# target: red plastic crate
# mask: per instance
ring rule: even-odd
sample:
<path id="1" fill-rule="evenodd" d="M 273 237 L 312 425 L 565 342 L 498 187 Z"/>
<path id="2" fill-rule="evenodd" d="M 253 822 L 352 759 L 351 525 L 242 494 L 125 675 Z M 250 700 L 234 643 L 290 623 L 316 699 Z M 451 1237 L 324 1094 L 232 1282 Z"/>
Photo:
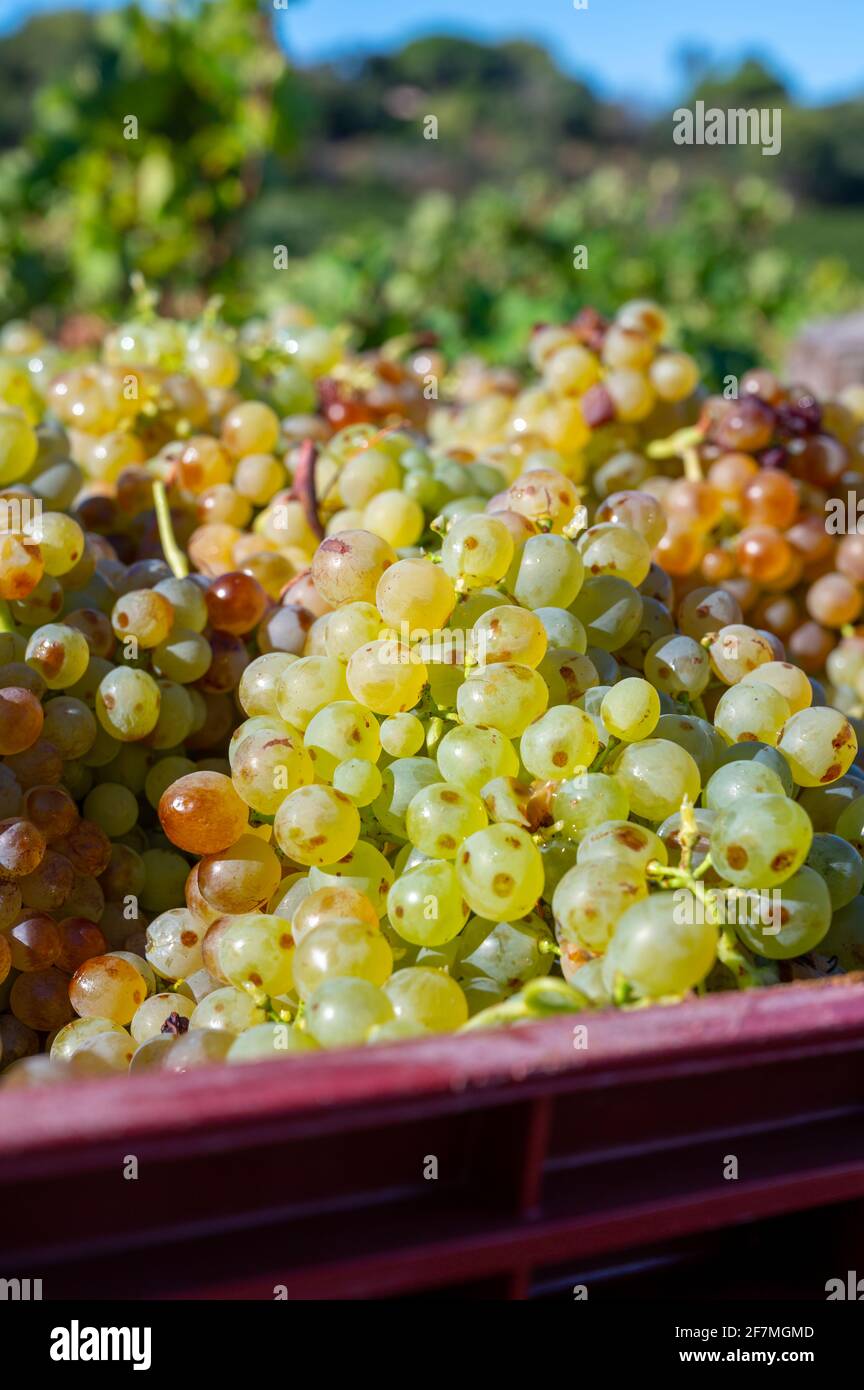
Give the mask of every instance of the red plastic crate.
<path id="1" fill-rule="evenodd" d="M 729 1265 L 736 1293 L 752 1273 L 741 1259 L 742 1241 L 762 1239 L 767 1261 L 750 1296 L 824 1297 L 824 1280 L 843 1269 L 864 1228 L 864 983 L 850 979 L 715 996 L 669 1008 L 563 1017 L 522 1028 L 236 1067 L 217 1067 L 169 1079 L 151 1075 L 25 1092 L 0 1092 L 0 1226 L 4 1277 L 42 1277 L 45 1297 L 273 1297 L 276 1287 L 295 1298 L 389 1297 L 436 1290 L 465 1297 L 568 1296 L 584 1281 L 615 1291 L 675 1284 L 674 1269 L 691 1294 L 694 1269 L 724 1292 L 722 1272 Z M 812 1219 L 806 1271 L 789 1268 L 783 1214 L 821 1208 Z M 587 1047 L 574 1048 L 574 1026 L 587 1025 Z M 123 1177 L 129 1156 L 138 1159 L 138 1179 Z M 738 1179 L 724 1178 L 729 1156 L 738 1158 Z M 434 1156 L 438 1178 L 423 1176 Z"/>

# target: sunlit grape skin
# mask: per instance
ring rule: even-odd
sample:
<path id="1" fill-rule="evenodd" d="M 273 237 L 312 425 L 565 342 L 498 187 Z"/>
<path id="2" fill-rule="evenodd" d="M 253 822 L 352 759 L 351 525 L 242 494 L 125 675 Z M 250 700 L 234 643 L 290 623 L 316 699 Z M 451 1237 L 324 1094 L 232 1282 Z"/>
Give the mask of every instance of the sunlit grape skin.
<path id="1" fill-rule="evenodd" d="M 225 849 L 236 841 L 244 831 L 248 822 L 248 809 L 235 790 L 229 778 L 217 772 L 196 772 L 181 778 L 166 790 L 159 802 L 159 819 L 168 838 L 182 849 L 198 854 L 211 854 Z"/>

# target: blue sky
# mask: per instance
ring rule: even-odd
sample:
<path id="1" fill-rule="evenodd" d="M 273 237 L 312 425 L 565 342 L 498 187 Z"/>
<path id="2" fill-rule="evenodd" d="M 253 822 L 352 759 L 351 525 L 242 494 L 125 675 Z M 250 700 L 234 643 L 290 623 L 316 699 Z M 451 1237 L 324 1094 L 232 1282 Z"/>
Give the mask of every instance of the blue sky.
<path id="1" fill-rule="evenodd" d="M 454 32 L 490 39 L 525 37 L 544 41 L 568 70 L 593 76 L 607 92 L 642 104 L 674 97 L 680 73 L 675 57 L 685 45 L 703 48 L 719 61 L 733 61 L 744 52 L 768 54 L 802 99 L 817 101 L 864 91 L 864 4 L 859 0 L 778 0 L 623 0 L 588 0 L 588 10 L 576 10 L 571 0 L 413 0 L 302 0 L 279 20 L 284 23 L 287 47 L 302 62 L 388 48 L 423 33 Z M 0 0 L 0 30 L 12 28 L 28 14 L 60 7 L 57 0 Z M 116 0 L 77 0 L 78 5 L 102 9 Z"/>

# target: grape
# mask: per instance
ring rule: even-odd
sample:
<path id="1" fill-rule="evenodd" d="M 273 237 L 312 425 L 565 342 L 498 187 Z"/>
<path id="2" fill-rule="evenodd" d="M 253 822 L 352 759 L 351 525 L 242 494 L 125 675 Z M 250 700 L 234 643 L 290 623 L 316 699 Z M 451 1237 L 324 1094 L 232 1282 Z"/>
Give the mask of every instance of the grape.
<path id="1" fill-rule="evenodd" d="M 69 998 L 76 1012 L 83 1017 L 106 1017 L 122 1025 L 129 1024 L 137 1009 L 147 996 L 147 986 L 141 974 L 127 961 L 115 955 L 97 955 L 86 960 L 76 971 L 69 986 Z"/>
<path id="2" fill-rule="evenodd" d="M 789 765 L 792 774 L 798 784 L 807 787 L 823 786 L 835 781 L 846 772 L 854 760 L 858 747 L 856 735 L 850 723 L 839 711 L 827 708 L 808 708 L 794 714 L 783 727 L 777 745 Z"/>
<path id="3" fill-rule="evenodd" d="M 231 1063 L 242 1063 L 276 1059 L 317 1051 L 319 1046 L 311 1034 L 282 1023 L 258 1023 L 246 1029 L 237 1038 L 232 1037 L 227 1053 L 227 1060 Z"/>
<path id="4" fill-rule="evenodd" d="M 609 733 L 622 740 L 632 742 L 648 738 L 654 730 L 660 715 L 660 704 L 656 689 L 647 681 L 634 676 L 620 682 L 609 690 L 602 701 L 600 713 L 602 721 Z"/>
<path id="5" fill-rule="evenodd" d="M 273 848 L 254 834 L 245 834 L 226 851 L 203 858 L 197 866 L 197 880 L 199 891 L 212 909 L 221 914 L 239 914 L 251 912 L 260 905 L 268 902 L 279 885 L 281 872 L 279 860 Z"/>
<path id="6" fill-rule="evenodd" d="M 406 833 L 411 842 L 423 853 L 433 858 L 453 859 L 462 840 L 487 825 L 487 815 L 479 796 L 464 789 L 444 783 L 433 783 L 418 791 L 408 805 L 405 816 Z"/>
<path id="7" fill-rule="evenodd" d="M 217 950 L 220 976 L 236 987 L 246 989 L 257 999 L 261 990 L 267 995 L 280 995 L 289 993 L 293 986 L 293 938 L 284 921 L 278 917 L 259 913 L 245 913 L 232 918 L 219 940 Z"/>
<path id="8" fill-rule="evenodd" d="M 53 1061 L 68 1062 L 86 1041 L 106 1033 L 115 1033 L 128 1041 L 128 1034 L 120 1024 L 110 1018 L 91 1017 L 75 1018 L 59 1030 L 56 1034 L 50 1048 L 50 1056 Z"/>
<path id="9" fill-rule="evenodd" d="M 471 984 L 484 979 L 493 982 L 506 994 L 535 978 L 548 974 L 552 961 L 551 954 L 540 949 L 543 944 L 549 944 L 549 935 L 541 919 L 533 917 L 519 921 L 495 923 L 481 918 L 472 918 L 459 941 L 459 981 L 467 992 Z"/>
<path id="10" fill-rule="evenodd" d="M 101 783 L 90 792 L 83 803 L 84 816 L 106 832 L 118 837 L 128 832 L 138 820 L 138 803 L 135 795 L 124 786 L 114 783 Z"/>
<path id="11" fill-rule="evenodd" d="M 836 834 L 853 845 L 859 854 L 864 854 L 864 795 L 855 794 L 855 789 L 849 788 L 850 799 L 845 801 L 835 821 L 834 827 Z"/>
<path id="12" fill-rule="evenodd" d="M 487 782 L 498 776 L 514 776 L 518 770 L 518 758 L 509 740 L 495 728 L 479 727 L 471 723 L 465 723 L 448 731 L 438 744 L 436 752 L 438 766 L 445 781 L 478 794 Z"/>
<path id="13" fill-rule="evenodd" d="M 385 912 L 387 892 L 394 879 L 394 871 L 384 856 L 376 847 L 360 839 L 354 849 L 339 862 L 319 868 L 312 866 L 309 873 L 309 880 L 313 889 L 324 887 L 353 887 L 368 896 L 379 916 Z"/>
<path id="14" fill-rule="evenodd" d="M 495 824 L 476 832 L 465 841 L 457 855 L 456 865 L 462 892 L 473 912 L 494 921 L 504 921 L 523 916 L 532 910 L 543 889 L 543 865 L 539 851 L 530 836 L 520 827 L 509 824 Z"/>
<path id="15" fill-rule="evenodd" d="M 205 927 L 185 908 L 170 908 L 149 922 L 146 933 L 146 944 L 147 958 L 155 971 L 167 980 L 181 980 L 203 967 L 204 959 L 200 949 Z"/>
<path id="16" fill-rule="evenodd" d="M 152 995 L 139 1006 L 131 1022 L 130 1029 L 133 1039 L 140 1045 L 155 1037 L 172 1035 L 175 1027 L 180 1034 L 185 1030 L 181 1021 L 190 1019 L 195 1008 L 193 1001 L 178 993 L 165 992 Z M 169 1031 L 164 1031 L 167 1022 Z"/>
<path id="17" fill-rule="evenodd" d="M 857 850 L 839 835 L 819 833 L 814 835 L 805 866 L 814 870 L 825 883 L 829 891 L 832 911 L 837 911 L 857 897 L 864 885 L 864 862 Z"/>
<path id="18" fill-rule="evenodd" d="M 26 661 L 42 678 L 50 690 L 63 690 L 76 683 L 84 674 L 89 663 L 89 648 L 84 635 L 72 627 L 54 623 L 37 628 L 28 641 L 26 651 Z"/>
<path id="19" fill-rule="evenodd" d="M 423 661 L 406 644 L 393 640 L 377 640 L 359 647 L 350 657 L 346 673 L 348 690 L 355 700 L 377 714 L 391 715 L 410 710 L 417 704 L 427 679 L 427 669 Z"/>
<path id="20" fill-rule="evenodd" d="M 830 959 L 835 957 L 842 971 L 850 972 L 864 969 L 864 897 L 858 896 L 834 914 L 828 931 L 819 944 L 819 953 Z M 0 1017 L 0 1029 L 4 1020 Z"/>
<path id="21" fill-rule="evenodd" d="M 789 703 L 773 686 L 765 683 L 743 681 L 724 692 L 717 705 L 714 718 L 715 726 L 730 742 L 760 742 L 771 745 L 776 743 L 782 727 L 790 716 Z"/>
<path id="22" fill-rule="evenodd" d="M 111 614 L 111 623 L 118 640 L 122 642 L 133 637 L 139 648 L 148 649 L 157 647 L 165 641 L 174 624 L 174 610 L 168 599 L 154 589 L 145 589 L 130 591 L 118 599 Z"/>
<path id="23" fill-rule="evenodd" d="M 281 850 L 290 858 L 301 864 L 322 866 L 341 859 L 355 847 L 360 831 L 360 818 L 355 806 L 346 795 L 330 787 L 314 785 L 297 788 L 286 796 L 277 810 L 274 822 L 274 835 Z"/>
<path id="24" fill-rule="evenodd" d="M 332 776 L 332 784 L 335 789 L 345 794 L 356 806 L 361 808 L 369 805 L 380 795 L 383 784 L 382 774 L 374 764 L 359 758 L 349 758 L 339 763 L 334 770 Z"/>
<path id="25" fill-rule="evenodd" d="M 524 766 L 537 778 L 559 780 L 570 777 L 580 768 L 584 769 L 592 762 L 598 750 L 599 742 L 595 727 L 589 715 L 575 706 L 557 705 L 530 724 L 523 734 L 520 743 L 520 753 Z"/>
<path id="26" fill-rule="evenodd" d="M 802 866 L 809 852 L 813 833 L 809 818 L 799 805 L 783 796 L 760 795 L 750 801 L 736 801 L 718 816 L 711 834 L 711 851 L 714 862 L 722 876 L 738 887 L 770 888 L 783 883 Z"/>
<path id="27" fill-rule="evenodd" d="M 363 602 L 374 603 L 378 583 L 385 570 L 397 560 L 396 553 L 387 541 L 363 529 L 343 531 L 326 539 L 319 545 L 312 562 L 312 578 L 317 589 L 326 602 L 334 606 L 348 602 Z"/>
<path id="28" fill-rule="evenodd" d="M 578 547 L 586 572 L 591 575 L 615 575 L 637 586 L 646 578 L 651 565 L 651 548 L 647 540 L 637 530 L 620 523 L 604 523 L 600 522 L 583 532 L 578 541 Z"/>
<path id="29" fill-rule="evenodd" d="M 13 686 L 0 690 L 0 754 L 7 755 L 21 752 L 31 747 L 39 737 L 43 727 L 44 715 L 41 703 L 29 690 Z"/>
<path id="30" fill-rule="evenodd" d="M 774 654 L 770 643 L 766 637 L 751 627 L 743 624 L 734 623 L 721 627 L 709 645 L 710 664 L 716 676 L 728 685 L 734 684 L 753 672 L 759 666 L 774 660 Z"/>
<path id="31" fill-rule="evenodd" d="M 737 743 L 720 751 L 718 766 L 724 766 L 732 762 L 753 760 L 769 768 L 779 777 L 786 795 L 792 796 L 795 784 L 786 759 L 772 746 L 758 742 Z"/>
<path id="32" fill-rule="evenodd" d="M 347 699 L 349 691 L 346 685 L 344 667 L 334 658 L 319 656 L 308 656 L 291 663 L 282 673 L 277 686 L 276 700 L 278 712 L 283 719 L 298 729 L 305 729 L 314 715 L 333 702 Z"/>
<path id="33" fill-rule="evenodd" d="M 396 1020 L 433 1032 L 453 1031 L 467 1022 L 468 1010 L 464 994 L 458 984 L 442 971 L 425 967 L 410 967 L 394 972 L 383 988 L 393 1008 Z"/>
<path id="34" fill-rule="evenodd" d="M 622 979 L 642 997 L 654 999 L 678 995 L 692 988 L 705 978 L 716 959 L 717 929 L 700 902 L 689 892 L 680 890 L 654 894 L 630 907 L 619 920 L 603 964 L 603 982 L 610 991 L 617 980 Z"/>
<path id="35" fill-rule="evenodd" d="M 243 671 L 238 690 L 238 698 L 245 713 L 250 717 L 257 716 L 278 717 L 277 695 L 280 678 L 291 663 L 297 659 L 292 653 L 275 651 L 257 657 Z"/>
<path id="36" fill-rule="evenodd" d="M 770 661 L 758 667 L 743 678 L 742 684 L 763 683 L 770 685 L 785 698 L 792 715 L 810 706 L 812 699 L 812 688 L 806 675 L 797 667 L 786 661 Z"/>
<path id="37" fill-rule="evenodd" d="M 745 945 L 757 954 L 772 960 L 786 959 L 805 954 L 818 946 L 828 931 L 832 910 L 829 889 L 818 873 L 805 866 L 785 880 L 779 894 L 779 901 L 772 912 L 739 911 L 735 925 L 736 932 Z"/>
<path id="38" fill-rule="evenodd" d="M 296 948 L 293 961 L 295 987 L 301 998 L 307 1000 L 326 978 L 349 976 L 363 979 L 380 986 L 388 979 L 392 966 L 392 952 L 383 934 L 365 923 L 337 921 L 323 924 L 306 935 Z"/>
<path id="39" fill-rule="evenodd" d="M 248 811 L 229 778 L 220 773 L 204 771 L 187 775 L 171 785 L 160 800 L 158 809 L 159 819 L 168 838 L 182 849 L 198 854 L 211 854 L 227 848 L 243 835 L 248 823 Z"/>
<path id="40" fill-rule="evenodd" d="M 638 591 L 624 579 L 611 575 L 602 575 L 587 580 L 570 606 L 585 628 L 589 647 L 596 647 L 603 651 L 612 652 L 627 645 L 638 630 L 642 615 L 642 599 Z"/>
<path id="41" fill-rule="evenodd" d="M 545 534 L 530 537 L 515 558 L 507 578 L 507 587 L 522 606 L 535 611 L 549 606 L 567 609 L 573 604 L 583 584 L 584 565 L 577 548 L 563 536 Z"/>
<path id="42" fill-rule="evenodd" d="M 692 756 L 683 747 L 661 738 L 626 745 L 616 761 L 614 771 L 628 798 L 633 813 L 647 820 L 659 822 L 678 809 L 685 797 L 693 804 L 699 796 L 701 781 L 699 770 Z"/>
<path id="43" fill-rule="evenodd" d="M 550 606 L 534 610 L 534 617 L 541 621 L 546 634 L 547 648 L 551 650 L 565 650 L 579 652 L 584 652 L 587 645 L 587 637 L 583 625 L 575 615 L 565 608 Z"/>
<path id="44" fill-rule="evenodd" d="M 630 809 L 627 795 L 619 781 L 612 775 L 588 772 L 576 777 L 562 780 L 554 790 L 551 805 L 551 812 L 555 822 L 560 822 L 564 835 L 577 842 L 590 830 L 611 820 L 626 821 Z"/>
<path id="45" fill-rule="evenodd" d="M 513 558 L 514 544 L 507 527 L 493 516 L 483 514 L 461 518 L 451 526 L 444 539 L 441 550 L 441 563 L 444 570 L 456 583 L 457 588 L 468 589 L 479 588 L 502 579 L 507 572 Z"/>
<path id="46" fill-rule="evenodd" d="M 410 756 L 418 752 L 425 741 L 425 729 L 420 719 L 410 714 L 399 714 L 383 720 L 380 729 L 381 745 L 386 753 L 395 758 Z"/>
<path id="47" fill-rule="evenodd" d="M 606 822 L 589 829 L 580 842 L 577 858 L 578 864 L 599 860 L 609 860 L 644 871 L 653 860 L 664 866 L 669 861 L 665 845 L 655 832 L 646 827 L 623 820 Z"/>
<path id="48" fill-rule="evenodd" d="M 157 723 L 161 702 L 161 691 L 159 685 L 146 671 L 125 667 L 117 667 L 99 683 L 96 699 L 96 715 L 104 731 L 113 738 L 123 742 L 132 742 L 142 739 L 152 732 Z"/>
<path id="49" fill-rule="evenodd" d="M 548 698 L 547 688 L 540 674 L 528 667 L 519 664 L 503 662 L 473 669 L 457 692 L 457 710 L 462 723 L 492 726 L 508 739 L 522 735 L 528 726 L 544 712 Z"/>
<path id="50" fill-rule="evenodd" d="M 755 760 L 733 762 L 726 764 L 713 773 L 703 790 L 703 801 L 705 806 L 716 812 L 724 811 L 737 801 L 753 795 L 786 795 L 786 789 L 775 771 L 764 763 Z"/>
<path id="51" fill-rule="evenodd" d="M 210 1030 L 227 1033 L 232 1041 L 235 1035 L 264 1022 L 264 1011 L 245 990 L 228 986 L 213 990 L 195 1006 L 189 1021 L 189 1030 Z M 188 1042 L 188 1037 L 182 1039 L 170 1062 L 176 1067 L 181 1046 Z M 221 1060 L 229 1048 L 225 1047 L 214 1060 Z"/>
<path id="52" fill-rule="evenodd" d="M 714 772 L 726 746 L 720 734 L 708 722 L 693 715 L 661 714 L 654 731 L 655 737 L 667 740 L 686 750 L 697 764 L 703 786 Z"/>
<path id="53" fill-rule="evenodd" d="M 365 979 L 332 977 L 324 980 L 308 999 L 305 1019 L 307 1032 L 320 1046 L 328 1048 L 358 1045 L 364 1041 L 372 1028 L 387 1023 L 395 1018 L 393 1006 L 383 990 Z"/>
<path id="54" fill-rule="evenodd" d="M 606 949 L 619 919 L 632 904 L 647 896 L 647 887 L 644 874 L 634 866 L 601 860 L 589 860 L 570 869 L 557 884 L 552 901 L 552 907 L 559 939 L 577 944 L 592 952 L 601 952 Z"/>
<path id="55" fill-rule="evenodd" d="M 357 757 L 375 763 L 380 755 L 381 743 L 377 721 L 362 705 L 350 700 L 338 700 L 328 704 L 314 715 L 306 727 L 304 743 L 318 777 L 331 778 L 337 764 L 350 757 Z"/>
<path id="56" fill-rule="evenodd" d="M 505 605 L 492 609 L 478 618 L 471 631 L 471 652 L 479 663 L 511 662 L 534 668 L 538 666 L 546 652 L 547 642 L 545 629 L 541 620 L 527 609 L 510 605 Z"/>
<path id="57" fill-rule="evenodd" d="M 399 937 L 415 945 L 434 946 L 449 942 L 460 932 L 468 917 L 468 908 L 462 897 L 458 878 L 453 865 L 444 859 L 428 859 L 404 871 L 390 889 L 387 902 L 388 915 Z"/>

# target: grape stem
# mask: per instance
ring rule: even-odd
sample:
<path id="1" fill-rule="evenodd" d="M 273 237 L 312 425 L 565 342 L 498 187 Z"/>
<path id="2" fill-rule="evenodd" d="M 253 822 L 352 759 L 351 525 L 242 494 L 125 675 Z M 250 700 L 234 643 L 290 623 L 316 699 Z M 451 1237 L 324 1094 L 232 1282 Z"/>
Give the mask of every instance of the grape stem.
<path id="1" fill-rule="evenodd" d="M 319 515 L 315 484 L 315 467 L 317 456 L 317 449 L 313 439 L 306 438 L 300 448 L 294 472 L 291 491 L 293 496 L 301 503 L 305 517 L 310 528 L 320 541 L 325 536 L 325 530 Z"/>
<path id="2" fill-rule="evenodd" d="M 610 736 L 609 742 L 605 748 L 599 753 L 590 767 L 589 771 L 596 772 L 602 768 L 611 754 L 621 741 L 614 736 Z"/>
<path id="3" fill-rule="evenodd" d="M 177 579 L 189 577 L 189 566 L 187 558 L 177 542 L 170 513 L 165 485 L 162 480 L 156 479 L 153 484 L 153 498 L 160 540 L 165 559 Z"/>

